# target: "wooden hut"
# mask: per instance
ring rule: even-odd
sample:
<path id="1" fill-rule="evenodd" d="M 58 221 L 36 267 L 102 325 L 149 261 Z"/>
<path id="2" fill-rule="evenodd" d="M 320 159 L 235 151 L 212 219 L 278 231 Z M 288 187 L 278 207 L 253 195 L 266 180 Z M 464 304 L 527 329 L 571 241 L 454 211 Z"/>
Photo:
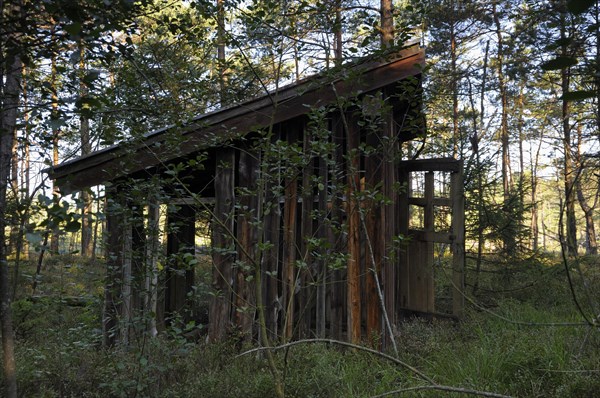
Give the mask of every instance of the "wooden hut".
<path id="1" fill-rule="evenodd" d="M 455 159 L 402 160 L 402 151 L 408 141 L 424 136 L 424 118 L 421 111 L 421 75 L 425 53 L 415 45 L 381 59 L 355 63 L 290 85 L 249 101 L 203 115 L 181 126 L 173 126 L 54 167 L 50 174 L 64 194 L 100 184 L 107 185 L 107 232 L 106 241 L 107 277 L 103 326 L 106 343 L 126 342 L 140 330 L 158 331 L 170 322 L 195 318 L 189 302 L 195 287 L 195 230 L 197 213 L 210 214 L 212 283 L 208 313 L 208 336 L 211 341 L 223 340 L 233 333 L 247 340 L 263 335 L 282 340 L 312 336 L 385 343 L 397 322 L 408 313 L 436 313 L 434 273 L 434 249 L 436 242 L 449 248 L 452 257 L 447 278 L 445 312 L 458 317 L 462 310 L 464 243 L 462 163 Z M 167 259 L 158 267 L 158 207 L 168 205 Z"/>

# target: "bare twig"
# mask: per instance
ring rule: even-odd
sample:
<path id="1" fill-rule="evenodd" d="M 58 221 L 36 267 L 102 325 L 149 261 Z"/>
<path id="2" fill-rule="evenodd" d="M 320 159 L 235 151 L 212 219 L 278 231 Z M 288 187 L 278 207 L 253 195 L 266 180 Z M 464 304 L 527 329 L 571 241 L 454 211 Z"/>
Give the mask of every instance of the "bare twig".
<path id="1" fill-rule="evenodd" d="M 307 339 L 290 342 L 286 344 L 272 347 L 259 347 L 243 352 L 236 357 L 239 357 L 256 352 L 267 350 L 272 350 L 274 351 L 288 348 L 296 345 L 316 343 L 325 343 L 338 345 L 355 349 L 367 352 L 388 360 L 400 366 L 409 370 L 420 378 L 434 385 L 437 385 L 434 380 L 414 367 L 392 356 L 370 348 L 334 339 L 320 339 Z"/>
<path id="2" fill-rule="evenodd" d="M 397 394 L 422 390 L 434 390 L 450 392 L 480 396 L 486 397 L 499 398 L 512 398 L 511 396 L 490 392 L 476 390 L 464 388 L 447 386 L 439 385 L 435 384 L 433 385 L 419 386 L 395 390 L 378 395 L 370 397 L 375 398 L 385 397 Z"/>

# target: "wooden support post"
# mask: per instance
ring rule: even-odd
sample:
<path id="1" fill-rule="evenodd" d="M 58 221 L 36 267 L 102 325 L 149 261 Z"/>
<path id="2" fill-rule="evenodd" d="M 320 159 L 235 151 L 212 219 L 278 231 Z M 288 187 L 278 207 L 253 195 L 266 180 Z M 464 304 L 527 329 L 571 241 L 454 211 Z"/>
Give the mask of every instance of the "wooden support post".
<path id="1" fill-rule="evenodd" d="M 233 252 L 233 238 L 232 240 L 234 218 L 233 214 L 234 194 L 234 179 L 235 151 L 229 147 L 217 151 L 216 161 L 215 186 L 215 201 L 212 242 L 213 274 L 213 294 L 209 306 L 209 341 L 222 341 L 230 330 L 232 305 L 232 269 L 234 257 Z"/>
<path id="2" fill-rule="evenodd" d="M 410 193 L 410 173 L 403 167 L 399 167 L 398 170 L 400 183 L 403 188 L 399 196 L 399 203 L 398 205 L 399 213 L 398 217 L 399 221 L 399 233 L 404 237 L 408 237 L 409 233 L 410 210 L 408 200 Z M 399 310 L 407 308 L 409 304 L 410 290 L 409 255 L 408 257 L 409 245 L 399 248 L 399 265 L 398 269 L 399 277 L 398 302 Z"/>
<path id="3" fill-rule="evenodd" d="M 338 113 L 331 116 L 331 127 L 333 138 L 334 148 L 332 168 L 328 171 L 333 184 L 331 202 L 331 223 L 337 230 L 333 228 L 328 228 L 328 240 L 334 254 L 344 253 L 348 249 L 340 232 L 343 222 L 344 214 L 343 209 L 344 205 L 342 197 L 346 193 L 341 189 L 347 182 L 345 177 L 346 167 L 346 161 L 344 157 L 346 137 L 342 119 Z M 344 283 L 346 274 L 343 270 L 333 270 L 329 272 L 329 279 L 327 283 L 329 287 L 330 329 L 330 335 L 332 339 L 343 340 L 344 309 L 346 302 L 346 284 Z"/>
<path id="4" fill-rule="evenodd" d="M 293 336 L 293 330 L 295 322 L 296 267 L 295 265 L 297 257 L 296 227 L 298 194 L 298 182 L 296 176 L 285 179 L 284 202 L 283 237 L 283 301 L 285 314 L 283 331 L 283 335 L 285 342 L 291 340 Z M 287 137 L 288 144 L 291 145 L 295 144 L 298 138 L 298 126 L 290 125 Z"/>
<path id="5" fill-rule="evenodd" d="M 323 183 L 322 188 L 319 192 L 318 199 L 318 206 L 319 218 L 325 221 L 318 226 L 317 235 L 321 242 L 326 242 L 331 234 L 331 226 L 329 221 L 330 217 L 330 210 L 328 209 L 329 197 L 329 174 L 328 159 L 323 157 L 318 160 L 319 168 L 319 175 Z M 318 281 L 316 303 L 316 332 L 318 337 L 325 338 L 326 334 L 326 304 L 328 265 L 327 260 L 323 259 L 318 261 L 317 266 L 317 274 Z M 323 251 L 327 251 L 332 250 L 329 248 L 322 248 Z"/>
<path id="6" fill-rule="evenodd" d="M 160 227 L 159 223 L 160 213 L 160 205 L 157 199 L 151 196 L 149 200 L 148 209 L 148 214 L 145 261 L 146 261 L 145 288 L 146 295 L 144 304 L 147 323 L 147 330 L 152 337 L 158 334 L 157 322 L 158 312 L 158 271 L 159 246 Z"/>
<path id="7" fill-rule="evenodd" d="M 167 219 L 167 262 L 168 266 L 166 274 L 165 309 L 165 315 L 167 319 L 176 316 L 181 316 L 183 321 L 186 323 L 192 319 L 192 309 L 189 305 L 188 295 L 192 290 L 194 282 L 194 263 L 186 260 L 190 259 L 189 254 L 194 255 L 195 249 L 195 211 L 193 207 L 189 205 L 180 205 L 175 211 L 169 212 Z"/>
<path id="8" fill-rule="evenodd" d="M 453 239 L 452 243 L 453 267 L 453 293 L 452 297 L 453 315 L 461 317 L 464 311 L 464 284 L 465 246 L 464 205 L 464 188 L 462 170 L 462 161 L 459 171 L 451 174 L 452 215 L 452 221 L 451 226 Z"/>
<path id="9" fill-rule="evenodd" d="M 238 179 L 241 191 L 239 195 L 239 204 L 237 228 L 238 254 L 239 259 L 236 271 L 235 322 L 243 340 L 250 340 L 253 335 L 254 316 L 256 309 L 255 286 L 252 281 L 257 265 L 256 246 L 258 239 L 256 223 L 258 200 L 256 192 L 251 191 L 256 188 L 256 182 L 258 174 L 258 160 L 255 154 L 240 149 L 239 156 Z"/>
<path id="10" fill-rule="evenodd" d="M 278 286 L 279 276 L 280 234 L 281 212 L 279 202 L 279 198 L 273 193 L 274 183 L 268 182 L 265 195 L 266 202 L 265 209 L 269 211 L 264 218 L 264 242 L 268 247 L 263 254 L 262 258 L 263 280 L 264 285 L 263 292 L 263 302 L 266 307 L 266 323 L 269 339 L 274 340 L 278 338 L 279 324 L 279 316 L 281 312 L 281 306 Z"/>
<path id="11" fill-rule="evenodd" d="M 131 240 L 130 250 L 131 267 L 130 284 L 131 293 L 129 339 L 134 338 L 136 333 L 145 329 L 141 327 L 141 323 L 144 316 L 144 303 L 147 293 L 144 287 L 145 276 L 146 272 L 145 261 L 145 251 L 146 241 L 144 223 L 144 207 L 133 203 L 130 207 L 130 216 Z"/>
<path id="12" fill-rule="evenodd" d="M 360 343 L 361 333 L 361 295 L 360 272 L 360 260 L 361 256 L 360 243 L 360 205 L 358 197 L 360 186 L 359 172 L 360 164 L 359 146 L 360 140 L 360 131 L 355 123 L 354 117 L 348 113 L 347 118 L 346 144 L 347 142 L 347 196 L 346 200 L 347 216 L 348 250 L 347 273 L 348 286 L 347 295 L 347 305 L 348 309 L 347 318 L 348 339 L 351 343 L 356 344 Z"/>
<path id="13" fill-rule="evenodd" d="M 300 283 L 299 307 L 302 315 L 303 320 L 299 325 L 298 336 L 301 338 L 309 337 L 313 318 L 313 310 L 315 291 L 314 286 L 315 278 L 319 276 L 314 274 L 313 260 L 310 247 L 309 242 L 313 237 L 313 224 L 314 220 L 312 215 L 314 203 L 314 199 L 312 179 L 314 174 L 314 160 L 312 156 L 307 160 L 302 172 L 302 196 L 300 246 L 302 262 L 307 266 L 301 270 Z M 303 148 L 305 156 L 310 156 L 311 152 L 310 143 L 312 137 L 303 124 Z"/>
<path id="14" fill-rule="evenodd" d="M 385 240 L 381 238 L 381 202 L 371 199 L 365 203 L 365 213 L 366 233 L 370 244 L 366 249 L 365 261 L 366 279 L 366 327 L 367 337 L 374 342 L 381 340 L 381 306 L 376 279 L 374 273 L 378 273 L 380 281 L 382 259 L 385 254 Z M 375 192 L 381 192 L 382 170 L 382 150 L 383 146 L 381 138 L 374 132 L 370 132 L 366 138 L 366 144 L 370 147 L 375 148 L 375 152 L 369 155 L 365 160 L 365 191 L 370 192 L 367 197 L 375 197 Z"/>
<path id="15" fill-rule="evenodd" d="M 124 209 L 124 221 L 122 225 L 122 243 L 121 247 L 123 260 L 121 277 L 122 281 L 121 299 L 122 299 L 120 318 L 120 343 L 128 346 L 129 342 L 130 333 L 132 329 L 133 313 L 134 312 L 132 294 L 133 277 L 132 264 L 132 230 L 131 215 L 128 209 Z"/>
<path id="16" fill-rule="evenodd" d="M 434 307 L 435 294 L 434 285 L 433 267 L 434 253 L 434 242 L 430 240 L 423 243 L 424 251 L 420 254 L 424 257 L 421 265 L 420 263 L 420 270 L 423 280 L 423 289 L 420 296 L 422 301 L 418 306 L 420 311 L 434 313 Z M 424 209 L 424 228 L 425 232 L 434 232 L 434 204 L 433 206 L 435 184 L 434 179 L 434 172 L 429 171 L 425 175 L 425 199 L 426 205 Z"/>
<path id="17" fill-rule="evenodd" d="M 396 157 L 398 153 L 398 144 L 395 132 L 395 126 L 393 118 L 393 114 L 390 112 L 384 115 L 385 121 L 382 127 L 382 135 L 385 139 L 386 144 L 382 146 L 383 156 L 383 165 L 382 170 L 383 176 L 383 195 L 387 200 L 382 209 L 381 214 L 382 239 L 384 240 L 384 250 L 389 252 L 384 254 L 382 268 L 382 279 L 385 309 L 390 322 L 392 326 L 396 324 L 397 318 L 397 299 L 396 297 L 398 288 L 397 267 L 393 257 L 389 255 L 393 253 L 393 239 L 398 233 L 398 221 L 395 213 L 397 200 L 397 194 L 394 189 L 397 182 L 396 169 Z M 390 340 L 395 336 L 389 336 L 387 329 L 382 340 L 384 350 L 389 348 Z M 385 89 L 383 93 L 385 99 L 387 100 Z"/>
<path id="18" fill-rule="evenodd" d="M 119 199 L 116 186 L 107 187 L 106 195 L 107 199 L 106 242 L 107 275 L 104 296 L 104 302 L 102 320 L 103 344 L 106 346 L 112 346 L 117 343 L 118 329 L 118 321 L 120 313 L 121 302 L 120 298 L 122 282 L 122 275 L 124 258 L 123 255 L 123 245 L 124 237 L 123 233 L 124 219 L 124 206 Z"/>

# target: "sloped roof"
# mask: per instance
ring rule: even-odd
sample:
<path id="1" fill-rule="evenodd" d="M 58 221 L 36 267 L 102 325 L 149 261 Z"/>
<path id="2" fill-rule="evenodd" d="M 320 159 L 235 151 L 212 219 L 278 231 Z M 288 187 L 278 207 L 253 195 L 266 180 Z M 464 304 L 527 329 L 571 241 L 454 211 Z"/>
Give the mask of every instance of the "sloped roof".
<path id="1" fill-rule="evenodd" d="M 351 97 L 382 88 L 406 78 L 420 74 L 425 60 L 424 51 L 417 45 L 413 45 L 377 61 L 371 60 L 349 65 L 345 65 L 338 69 L 335 74 L 317 75 L 305 79 L 254 99 L 196 117 L 183 126 L 170 126 L 147 134 L 142 140 L 122 143 L 89 154 L 48 169 L 49 175 L 58 185 L 64 194 L 101 184 L 207 148 L 215 146 L 232 138 L 240 137 L 250 132 L 306 114 L 316 107 L 331 104 L 340 96 Z M 174 130 L 180 135 L 176 146 L 161 145 Z"/>

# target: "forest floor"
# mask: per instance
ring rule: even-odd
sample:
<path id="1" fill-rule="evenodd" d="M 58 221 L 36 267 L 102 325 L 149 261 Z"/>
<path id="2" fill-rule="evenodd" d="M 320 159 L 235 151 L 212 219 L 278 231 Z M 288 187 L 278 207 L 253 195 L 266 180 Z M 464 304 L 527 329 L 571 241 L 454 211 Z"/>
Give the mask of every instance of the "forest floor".
<path id="1" fill-rule="evenodd" d="M 592 317 L 590 301 L 600 299 L 600 258 L 585 258 L 570 267 L 575 292 L 583 314 L 576 307 L 561 258 L 537 256 L 535 260 L 512 261 L 510 265 L 486 261 L 481 271 L 478 292 L 473 294 L 473 270 L 467 276 L 467 304 L 464 318 L 461 322 L 413 320 L 401 324 L 397 331 L 399 359 L 425 375 L 429 381 L 398 363 L 371 353 L 323 343 L 303 344 L 276 352 L 275 358 L 284 381 L 286 397 L 365 397 L 386 396 L 419 397 L 459 397 L 474 396 L 471 390 L 515 397 L 597 397 L 600 391 L 600 328 L 585 325 L 585 317 Z M 157 338 L 141 338 L 126 348 L 101 349 L 102 264 L 71 256 L 58 256 L 47 259 L 35 296 L 30 297 L 35 264 L 23 264 L 13 308 L 17 344 L 16 353 L 20 397 L 274 397 L 274 383 L 265 359 L 255 353 L 239 356 L 247 349 L 234 342 L 211 346 L 188 338 L 190 329 L 202 329 L 201 325 L 182 325 Z"/>

